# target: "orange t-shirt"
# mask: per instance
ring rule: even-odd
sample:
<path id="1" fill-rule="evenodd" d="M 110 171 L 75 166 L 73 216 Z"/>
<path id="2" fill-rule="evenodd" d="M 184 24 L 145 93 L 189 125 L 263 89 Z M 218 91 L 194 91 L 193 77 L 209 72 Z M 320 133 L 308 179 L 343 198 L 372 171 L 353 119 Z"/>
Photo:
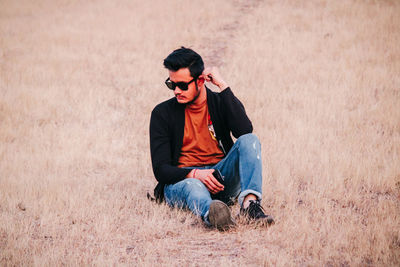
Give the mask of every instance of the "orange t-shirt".
<path id="1" fill-rule="evenodd" d="M 213 134 L 209 129 L 209 124 L 212 124 L 209 117 L 207 101 L 204 101 L 203 103 L 197 106 L 188 105 L 185 109 L 185 122 L 183 142 L 181 150 L 181 154 L 178 161 L 179 162 L 178 166 L 181 167 L 200 166 L 213 165 L 219 162 L 224 156 L 224 154 L 218 145 L 218 143 Z"/>

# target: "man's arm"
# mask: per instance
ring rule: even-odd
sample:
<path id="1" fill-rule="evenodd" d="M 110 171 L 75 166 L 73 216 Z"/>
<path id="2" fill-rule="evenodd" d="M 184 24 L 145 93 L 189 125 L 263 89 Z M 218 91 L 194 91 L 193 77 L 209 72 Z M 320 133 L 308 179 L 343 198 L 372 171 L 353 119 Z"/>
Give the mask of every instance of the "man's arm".
<path id="1" fill-rule="evenodd" d="M 228 126 L 232 133 L 235 138 L 237 138 L 244 134 L 251 133 L 253 130 L 252 124 L 246 113 L 243 105 L 239 99 L 235 97 L 233 93 L 228 85 L 221 76 L 217 68 L 213 67 L 211 68 L 206 68 L 203 72 L 202 76 L 205 80 L 210 82 L 219 87 L 220 91 L 220 95 L 223 103 L 223 108 L 224 116 L 226 120 Z"/>
<path id="2" fill-rule="evenodd" d="M 157 106 L 152 112 L 150 122 L 150 145 L 152 164 L 154 174 L 156 178 L 160 183 L 167 184 L 172 184 L 180 181 L 184 179 L 190 171 L 189 169 L 185 169 L 177 167 L 172 164 L 171 137 L 169 136 L 168 125 L 168 116 L 167 112 L 161 110 L 160 106 Z"/>
<path id="3" fill-rule="evenodd" d="M 239 138 L 241 136 L 245 134 L 252 133 L 253 127 L 251 122 L 247 115 L 244 107 L 240 100 L 236 98 L 229 87 L 220 93 L 223 104 L 224 110 L 223 110 L 227 124 L 235 138 Z"/>
<path id="4" fill-rule="evenodd" d="M 203 72 L 202 77 L 208 82 L 210 82 L 219 87 L 219 88 L 221 92 L 230 86 L 223 80 L 221 75 L 220 75 L 219 71 L 216 67 L 212 67 L 210 68 L 206 68 Z"/>

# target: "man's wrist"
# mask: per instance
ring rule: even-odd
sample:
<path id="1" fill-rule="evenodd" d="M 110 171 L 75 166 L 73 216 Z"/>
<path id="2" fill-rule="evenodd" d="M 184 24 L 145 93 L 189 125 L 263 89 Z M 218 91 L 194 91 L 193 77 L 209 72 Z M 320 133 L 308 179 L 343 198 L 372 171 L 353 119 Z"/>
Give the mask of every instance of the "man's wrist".
<path id="1" fill-rule="evenodd" d="M 223 82 L 219 84 L 218 85 L 218 86 L 220 90 L 221 91 L 222 91 L 229 87 L 227 84 L 228 83 Z"/>
<path id="2" fill-rule="evenodd" d="M 192 169 L 186 176 L 186 178 L 195 178 L 195 170 L 197 169 Z"/>

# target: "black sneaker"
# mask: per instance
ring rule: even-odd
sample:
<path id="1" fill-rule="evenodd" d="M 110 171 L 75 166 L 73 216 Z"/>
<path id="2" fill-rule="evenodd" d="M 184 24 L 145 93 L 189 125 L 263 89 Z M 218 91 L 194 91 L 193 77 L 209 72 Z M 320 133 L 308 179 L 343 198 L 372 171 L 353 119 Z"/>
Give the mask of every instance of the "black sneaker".
<path id="1" fill-rule="evenodd" d="M 213 200 L 210 205 L 208 217 L 208 220 L 213 227 L 215 227 L 220 230 L 227 230 L 237 224 L 235 222 L 231 215 L 230 209 L 229 208 L 224 202 L 217 200 Z"/>
<path id="2" fill-rule="evenodd" d="M 242 206 L 239 213 L 247 218 L 247 219 L 252 220 L 258 223 L 262 223 L 266 225 L 270 225 L 274 223 L 274 221 L 273 217 L 264 213 L 264 210 L 260 204 L 260 200 L 253 201 L 255 200 L 251 200 L 249 205 L 245 210 Z"/>

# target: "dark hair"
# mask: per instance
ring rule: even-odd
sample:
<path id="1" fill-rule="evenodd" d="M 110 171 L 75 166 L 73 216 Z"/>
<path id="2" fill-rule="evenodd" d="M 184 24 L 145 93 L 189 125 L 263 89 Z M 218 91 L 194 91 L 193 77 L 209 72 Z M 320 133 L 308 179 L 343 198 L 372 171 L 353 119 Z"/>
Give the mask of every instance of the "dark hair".
<path id="1" fill-rule="evenodd" d="M 197 79 L 201 75 L 204 69 L 204 64 L 202 59 L 200 55 L 191 49 L 190 48 L 186 48 L 182 46 L 181 48 L 175 50 L 164 59 L 164 67 L 172 71 L 177 71 L 182 68 L 188 68 L 192 77 Z"/>

